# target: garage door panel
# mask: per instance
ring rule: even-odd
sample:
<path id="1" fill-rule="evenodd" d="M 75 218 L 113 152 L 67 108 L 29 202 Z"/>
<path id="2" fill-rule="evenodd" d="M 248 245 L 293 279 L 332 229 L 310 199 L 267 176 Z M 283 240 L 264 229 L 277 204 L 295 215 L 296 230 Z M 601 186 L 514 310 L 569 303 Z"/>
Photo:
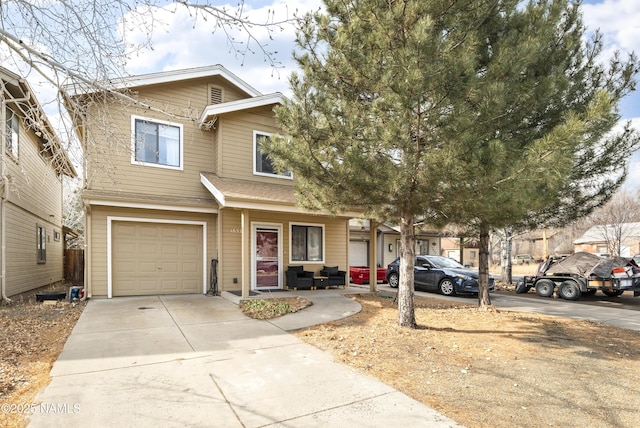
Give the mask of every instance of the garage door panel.
<path id="1" fill-rule="evenodd" d="M 146 262 L 145 261 L 141 261 L 141 262 L 135 264 L 136 268 L 129 270 L 129 273 L 136 273 L 134 272 L 138 271 L 141 273 L 150 274 L 155 274 L 158 269 L 157 268 L 158 264 L 154 261 L 150 261 Z"/>
<path id="2" fill-rule="evenodd" d="M 176 228 L 172 227 L 170 228 L 165 228 L 161 229 L 160 233 L 163 238 L 176 238 L 181 236 L 181 231 Z"/>
<path id="3" fill-rule="evenodd" d="M 182 247 L 182 255 L 187 256 L 194 256 L 198 254 L 200 254 L 200 248 L 193 246 L 186 245 Z"/>
<path id="4" fill-rule="evenodd" d="M 137 269 L 137 263 L 136 263 L 132 261 L 124 261 L 119 265 L 119 269 L 123 274 L 135 272 Z"/>
<path id="5" fill-rule="evenodd" d="M 181 272 L 184 273 L 196 273 L 201 269 L 199 265 L 196 263 L 183 263 L 182 266 Z"/>
<path id="6" fill-rule="evenodd" d="M 138 231 L 139 236 L 145 238 L 156 238 L 160 236 L 161 231 L 162 230 L 158 228 L 158 226 L 152 223 L 148 223 L 144 224 L 140 224 Z"/>
<path id="7" fill-rule="evenodd" d="M 135 286 L 137 282 L 129 280 L 123 279 L 119 281 L 119 290 L 122 292 L 131 292 L 135 290 Z"/>
<path id="8" fill-rule="evenodd" d="M 179 245 L 171 244 L 165 244 L 161 246 L 161 254 L 167 256 L 167 255 L 171 256 L 175 256 L 179 254 Z"/>
<path id="9" fill-rule="evenodd" d="M 161 268 L 164 274 L 179 273 L 178 268 L 179 264 L 175 262 L 165 262 L 161 264 Z"/>
<path id="10" fill-rule="evenodd" d="M 179 288 L 177 280 L 162 280 L 161 283 L 161 290 L 166 293 L 171 292 L 176 292 L 181 291 Z"/>
<path id="11" fill-rule="evenodd" d="M 136 242 L 122 242 L 118 250 L 122 253 L 130 254 L 134 254 L 137 253 L 138 249 L 136 244 L 134 243 Z"/>
<path id="12" fill-rule="evenodd" d="M 156 293 L 157 289 L 157 282 L 153 280 L 140 280 L 139 282 L 138 280 L 139 289 L 146 292 L 151 292 Z"/>
<path id="13" fill-rule="evenodd" d="M 203 273 L 203 227 L 199 225 L 152 223 L 141 223 L 122 221 L 114 221 L 112 227 L 112 274 L 113 296 L 191 293 L 202 293 Z"/>
<path id="14" fill-rule="evenodd" d="M 137 252 L 144 254 L 155 256 L 157 253 L 157 243 L 144 242 L 140 242 L 139 244 L 138 242 L 138 250 Z"/>

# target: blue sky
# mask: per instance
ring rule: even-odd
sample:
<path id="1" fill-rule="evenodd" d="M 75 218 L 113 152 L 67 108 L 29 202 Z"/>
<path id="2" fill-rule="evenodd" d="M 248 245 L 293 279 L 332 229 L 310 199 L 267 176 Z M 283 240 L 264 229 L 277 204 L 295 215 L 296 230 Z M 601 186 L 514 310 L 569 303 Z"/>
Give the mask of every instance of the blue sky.
<path id="1" fill-rule="evenodd" d="M 154 50 L 138 55 L 129 63 L 128 72 L 135 74 L 214 64 L 222 64 L 262 92 L 288 92 L 287 77 L 296 68 L 290 56 L 293 49 L 294 32 L 292 28 L 287 28 L 273 35 L 273 40 L 269 40 L 265 32 L 256 29 L 256 34 L 267 44 L 267 48 L 279 51 L 275 58 L 282 62 L 283 69 L 272 69 L 259 52 L 241 57 L 234 55 L 222 33 L 210 34 L 210 23 L 197 23 L 194 29 L 192 20 L 178 13 L 166 13 L 155 17 L 164 22 L 165 31 L 156 31 L 154 39 Z M 583 15 L 586 27 L 591 30 L 598 28 L 604 33 L 607 55 L 617 49 L 623 52 L 640 52 L 640 0 L 584 0 L 583 5 Z M 278 1 L 259 0 L 246 0 L 245 12 L 258 21 L 264 20 L 269 11 L 275 11 L 275 19 L 281 19 L 298 11 L 306 11 L 318 8 L 318 2 L 314 0 Z M 640 118 L 640 94 L 635 94 L 622 102 L 622 116 L 627 119 Z M 238 41 L 246 41 L 242 34 L 237 33 Z M 134 32 L 129 37 L 142 37 Z M 234 7 L 232 2 L 230 8 Z"/>
<path id="2" fill-rule="evenodd" d="M 272 68 L 260 52 L 239 56 L 230 48 L 225 37 L 220 31 L 211 35 L 210 25 L 194 24 L 187 14 L 165 13 L 154 16 L 164 22 L 164 31 L 157 31 L 154 37 L 154 50 L 137 55 L 130 61 L 127 72 L 137 74 L 215 64 L 221 64 L 263 93 L 281 92 L 288 94 L 288 77 L 295 67 L 290 55 L 294 47 L 294 29 L 288 26 L 273 35 L 271 40 L 264 31 L 257 30 L 253 33 L 271 50 L 278 51 L 276 57 L 283 68 Z M 640 0 L 585 0 L 582 7 L 584 22 L 589 32 L 599 28 L 604 36 L 605 58 L 615 51 L 640 53 Z M 246 0 L 245 13 L 260 21 L 264 21 L 270 12 L 275 12 L 275 19 L 282 19 L 296 12 L 302 12 L 318 8 L 319 4 L 316 0 L 281 1 L 277 0 Z M 620 103 L 621 114 L 624 121 L 630 120 L 636 129 L 640 129 L 640 92 L 636 91 Z M 630 188 L 640 188 L 640 151 L 631 158 L 630 174 L 626 185 Z M 143 37 L 134 30 L 127 34 L 131 38 Z M 246 37 L 237 32 L 237 41 L 246 41 Z M 236 7 L 234 2 L 228 8 Z"/>

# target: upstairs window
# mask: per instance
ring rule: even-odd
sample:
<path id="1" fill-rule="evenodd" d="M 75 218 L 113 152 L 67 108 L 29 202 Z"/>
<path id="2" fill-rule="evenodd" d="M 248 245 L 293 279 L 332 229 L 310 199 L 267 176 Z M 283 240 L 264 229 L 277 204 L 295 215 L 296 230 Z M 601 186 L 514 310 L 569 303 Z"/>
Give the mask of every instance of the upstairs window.
<path id="1" fill-rule="evenodd" d="M 6 117 L 5 129 L 6 135 L 6 152 L 12 156 L 16 159 L 18 158 L 19 134 L 19 118 L 11 109 L 7 107 L 5 111 Z"/>
<path id="2" fill-rule="evenodd" d="M 269 158 L 262 150 L 262 144 L 266 141 L 270 139 L 270 134 L 256 131 L 254 131 L 254 174 L 287 178 L 291 178 L 292 176 L 291 172 L 286 172 L 283 174 L 278 174 Z"/>
<path id="3" fill-rule="evenodd" d="M 182 125 L 161 121 L 137 117 L 132 117 L 132 124 L 134 140 L 133 147 L 132 163 L 176 169 L 182 169 L 183 148 L 182 137 Z"/>

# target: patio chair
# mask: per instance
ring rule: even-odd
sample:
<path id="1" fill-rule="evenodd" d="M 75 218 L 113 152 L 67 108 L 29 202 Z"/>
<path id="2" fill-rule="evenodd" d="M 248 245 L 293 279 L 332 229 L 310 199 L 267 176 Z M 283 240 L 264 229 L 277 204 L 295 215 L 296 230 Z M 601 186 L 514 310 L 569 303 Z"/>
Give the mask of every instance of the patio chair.
<path id="1" fill-rule="evenodd" d="M 346 286 L 346 271 L 339 270 L 338 266 L 324 266 L 322 270 L 320 271 L 320 275 L 328 278 L 328 286 Z"/>
<path id="2" fill-rule="evenodd" d="M 310 271 L 305 271 L 303 266 L 289 266 L 286 272 L 285 271 L 287 287 L 291 289 L 300 288 L 311 288 L 314 283 L 314 273 Z"/>

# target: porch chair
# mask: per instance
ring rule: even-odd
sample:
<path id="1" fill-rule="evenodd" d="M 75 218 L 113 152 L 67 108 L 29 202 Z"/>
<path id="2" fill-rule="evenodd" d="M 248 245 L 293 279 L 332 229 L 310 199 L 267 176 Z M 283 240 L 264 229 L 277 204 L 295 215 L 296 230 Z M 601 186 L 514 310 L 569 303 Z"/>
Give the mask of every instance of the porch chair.
<path id="1" fill-rule="evenodd" d="M 328 278 L 328 286 L 346 286 L 346 271 L 339 270 L 338 266 L 324 266 L 322 270 L 320 271 L 320 275 Z"/>
<path id="2" fill-rule="evenodd" d="M 314 273 L 310 271 L 305 271 L 303 266 L 289 266 L 285 273 L 286 275 L 286 283 L 287 287 L 291 289 L 298 288 L 311 288 L 313 285 L 314 278 Z"/>

